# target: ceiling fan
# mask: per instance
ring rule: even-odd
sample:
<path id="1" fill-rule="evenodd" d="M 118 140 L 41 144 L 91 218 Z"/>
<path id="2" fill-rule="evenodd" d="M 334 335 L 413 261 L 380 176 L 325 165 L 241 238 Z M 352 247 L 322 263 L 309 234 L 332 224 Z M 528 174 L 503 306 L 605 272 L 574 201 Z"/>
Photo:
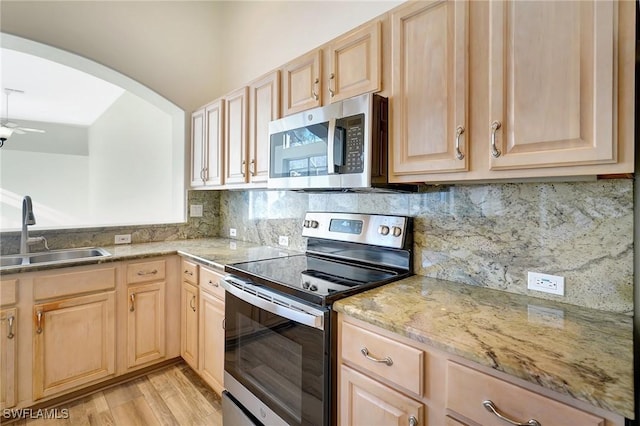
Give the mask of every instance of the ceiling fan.
<path id="1" fill-rule="evenodd" d="M 15 123 L 9 121 L 9 95 L 13 93 L 24 93 L 24 91 L 16 89 L 4 88 L 6 96 L 6 107 L 5 109 L 6 113 L 6 117 L 0 121 L 0 149 L 4 144 L 4 143 L 13 133 L 20 134 L 24 134 L 28 132 L 45 133 L 45 131 L 40 129 L 30 128 L 26 127 L 22 127 Z"/>

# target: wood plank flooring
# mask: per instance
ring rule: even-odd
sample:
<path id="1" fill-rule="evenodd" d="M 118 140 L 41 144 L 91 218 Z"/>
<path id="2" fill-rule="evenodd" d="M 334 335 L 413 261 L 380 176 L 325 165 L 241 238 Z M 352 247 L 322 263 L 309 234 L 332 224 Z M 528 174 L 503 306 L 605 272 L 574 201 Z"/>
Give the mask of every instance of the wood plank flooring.
<path id="1" fill-rule="evenodd" d="M 63 409 L 68 409 L 68 419 L 23 419 L 11 424 L 22 426 L 67 426 L 71 425 L 86 426 L 127 426 L 131 425 L 150 426 L 198 425 L 215 426 L 222 425 L 222 415 L 220 397 L 206 385 L 199 376 L 184 363 L 184 361 L 108 389 L 87 396 L 80 399 L 58 407 L 58 414 L 63 413 Z"/>

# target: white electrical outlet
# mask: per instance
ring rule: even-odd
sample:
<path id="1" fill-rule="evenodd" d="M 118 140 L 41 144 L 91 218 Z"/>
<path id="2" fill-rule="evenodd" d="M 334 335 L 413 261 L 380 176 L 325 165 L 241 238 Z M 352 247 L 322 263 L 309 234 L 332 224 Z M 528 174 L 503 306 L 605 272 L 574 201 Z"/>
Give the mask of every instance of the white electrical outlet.
<path id="1" fill-rule="evenodd" d="M 532 272 L 528 272 L 528 289 L 548 293 L 564 296 L 564 277 L 545 274 Z"/>
<path id="2" fill-rule="evenodd" d="M 237 232 L 236 228 L 230 228 L 229 233 L 230 237 L 235 237 L 237 236 Z"/>
<path id="3" fill-rule="evenodd" d="M 289 243 L 288 236 L 279 236 L 279 245 L 281 246 L 288 247 Z"/>
<path id="4" fill-rule="evenodd" d="M 114 242 L 116 244 L 130 244 L 131 242 L 131 234 L 123 234 L 121 235 L 115 235 Z"/>
<path id="5" fill-rule="evenodd" d="M 194 205 L 190 205 L 190 217 L 202 217 L 203 215 L 203 205 L 192 204 Z"/>

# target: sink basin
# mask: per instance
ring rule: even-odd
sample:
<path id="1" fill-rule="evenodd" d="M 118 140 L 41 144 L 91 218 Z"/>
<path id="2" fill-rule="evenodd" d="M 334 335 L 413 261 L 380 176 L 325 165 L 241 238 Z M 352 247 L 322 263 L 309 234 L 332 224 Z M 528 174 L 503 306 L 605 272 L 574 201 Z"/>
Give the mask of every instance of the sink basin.
<path id="1" fill-rule="evenodd" d="M 103 248 L 95 247 L 79 248 L 58 250 L 54 250 L 45 252 L 31 253 L 23 255 L 18 255 L 0 256 L 0 268 L 22 265 L 22 266 L 35 265 L 64 263 L 77 260 L 84 260 L 99 257 L 106 257 L 112 255 Z"/>

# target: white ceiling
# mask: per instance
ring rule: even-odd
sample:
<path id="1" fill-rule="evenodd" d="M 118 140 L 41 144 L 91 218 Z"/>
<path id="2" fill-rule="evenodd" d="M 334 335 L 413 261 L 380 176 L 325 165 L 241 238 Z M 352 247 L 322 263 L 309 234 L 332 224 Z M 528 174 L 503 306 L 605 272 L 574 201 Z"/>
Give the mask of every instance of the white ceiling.
<path id="1" fill-rule="evenodd" d="M 124 92 L 122 88 L 79 70 L 36 56 L 10 49 L 0 48 L 0 68 L 1 96 L 0 116 L 3 120 L 7 118 L 6 104 L 7 96 L 4 89 L 8 88 L 24 91 L 24 93 L 11 93 L 8 98 L 9 116 L 10 121 L 26 120 L 89 126 Z"/>

